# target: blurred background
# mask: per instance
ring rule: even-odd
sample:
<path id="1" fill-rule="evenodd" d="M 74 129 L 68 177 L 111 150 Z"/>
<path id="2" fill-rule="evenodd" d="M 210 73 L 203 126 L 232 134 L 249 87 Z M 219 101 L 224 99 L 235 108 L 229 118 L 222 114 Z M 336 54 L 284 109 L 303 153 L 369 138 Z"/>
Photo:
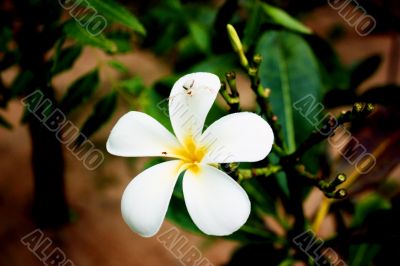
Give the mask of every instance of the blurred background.
<path id="1" fill-rule="evenodd" d="M 262 31 L 287 29 L 303 35 L 321 65 L 325 95 L 321 99 L 326 107 L 336 113 L 360 98 L 379 104 L 371 119 L 354 131 L 370 151 L 387 140 L 376 169 L 353 188 L 352 194 L 365 190 L 386 178 L 397 184 L 400 177 L 399 158 L 399 128 L 400 38 L 399 34 L 400 2 L 392 0 L 379 0 L 353 1 L 363 7 L 354 14 L 364 11 L 376 21 L 376 28 L 359 33 L 348 17 L 344 18 L 332 4 L 340 1 L 230 1 L 181 1 L 177 0 L 119 1 L 87 1 L 107 22 L 103 30 L 103 20 L 81 31 L 91 14 L 81 2 L 81 7 L 72 12 L 71 1 L 1 0 L 0 5 L 0 236 L 0 266 L 43 265 L 42 261 L 21 242 L 22 238 L 39 227 L 52 241 L 52 248 L 59 247 L 75 265 L 182 265 L 181 260 L 156 237 L 145 239 L 132 232 L 121 218 L 120 203 L 122 192 L 132 178 L 153 162 L 143 158 L 119 158 L 106 153 L 105 145 L 109 132 L 118 119 L 129 110 L 140 110 L 157 117 L 168 126 L 168 120 L 158 106 L 168 95 L 173 82 L 183 73 L 203 70 L 221 75 L 228 71 L 240 69 L 225 30 L 227 22 L 234 24 L 240 36 L 252 29 L 246 24 L 264 11 L 253 2 L 268 3 L 301 22 L 305 29 L 282 23 L 273 15 L 255 26 L 258 30 L 244 38 L 249 51 L 257 50 L 257 42 Z M 55 103 L 50 109 L 59 107 L 67 117 L 104 156 L 104 160 L 91 171 L 75 152 L 85 140 L 77 138 L 72 146 L 64 145 L 28 111 L 22 100 L 37 89 L 41 90 L 44 96 Z M 229 262 L 240 242 L 224 239 L 208 238 L 190 232 L 173 222 L 176 218 L 171 214 L 161 229 L 159 235 L 174 227 L 214 265 L 262 265 L 266 264 Z M 238 86 L 242 109 L 255 110 L 255 96 L 251 89 L 249 78 L 238 70 Z M 325 152 L 331 157 L 336 172 L 345 171 L 349 166 L 338 157 L 338 151 L 328 147 Z M 320 202 L 320 196 L 317 192 L 305 200 L 306 213 L 313 213 Z M 220 96 L 215 116 L 227 112 L 228 107 Z M 322 225 L 321 235 L 329 235 L 332 224 L 329 220 Z M 387 195 L 398 195 L 397 186 L 385 187 Z"/>

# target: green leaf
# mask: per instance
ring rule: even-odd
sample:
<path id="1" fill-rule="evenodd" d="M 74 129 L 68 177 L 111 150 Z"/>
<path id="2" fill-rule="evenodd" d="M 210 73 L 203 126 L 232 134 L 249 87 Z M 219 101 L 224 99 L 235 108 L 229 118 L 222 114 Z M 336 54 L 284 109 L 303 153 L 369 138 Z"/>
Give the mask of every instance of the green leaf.
<path id="1" fill-rule="evenodd" d="M 351 225 L 351 227 L 357 227 L 362 225 L 369 214 L 374 212 L 378 210 L 386 209 L 390 209 L 391 205 L 389 201 L 378 194 L 367 194 L 355 207 L 355 213 L 352 220 Z"/>
<path id="2" fill-rule="evenodd" d="M 147 114 L 151 116 L 161 123 L 161 124 L 172 132 L 172 128 L 171 123 L 169 118 L 168 107 L 168 97 L 163 97 L 157 93 L 154 87 L 149 89 L 144 90 L 140 95 L 139 101 L 142 107 L 143 111 Z"/>
<path id="3" fill-rule="evenodd" d="M 136 17 L 127 9 L 116 1 L 112 0 L 87 0 L 96 10 L 98 12 L 102 15 L 106 17 L 110 22 L 118 23 L 126 26 L 140 34 L 144 35 L 146 34 L 146 30 Z"/>
<path id="4" fill-rule="evenodd" d="M 382 248 L 380 245 L 376 244 L 361 243 L 363 244 L 355 245 L 351 245 L 349 249 L 349 257 L 350 257 L 348 266 L 349 265 L 354 266 L 360 266 L 371 265 L 372 261 L 377 254 L 378 256 L 378 254 Z"/>
<path id="5" fill-rule="evenodd" d="M 196 22 L 190 22 L 189 25 L 189 29 L 194 41 L 199 48 L 205 53 L 209 52 L 210 46 L 210 38 L 209 31 L 203 24 Z"/>
<path id="6" fill-rule="evenodd" d="M 8 129 L 12 129 L 12 127 L 11 123 L 10 123 L 4 118 L 0 115 L 0 126 L 1 126 Z"/>
<path id="7" fill-rule="evenodd" d="M 18 74 L 14 80 L 11 86 L 11 98 L 13 98 L 23 94 L 23 93 L 29 89 L 30 89 L 30 85 L 34 77 L 33 73 L 29 70 L 27 70 Z"/>
<path id="8" fill-rule="evenodd" d="M 106 33 L 106 37 L 112 41 L 114 42 L 117 47 L 117 52 L 120 53 L 125 53 L 129 52 L 133 50 L 133 46 L 131 38 L 131 34 L 129 32 L 118 30 L 117 30 L 110 32 Z"/>
<path id="9" fill-rule="evenodd" d="M 277 212 L 276 213 L 276 208 L 275 201 L 268 195 L 266 191 L 262 189 L 261 185 L 259 183 L 256 179 L 249 179 L 251 180 L 246 180 L 241 183 L 241 184 L 248 194 L 250 198 L 252 203 L 252 207 L 263 212 L 265 214 L 269 214 L 275 216 Z"/>
<path id="10" fill-rule="evenodd" d="M 59 53 L 59 54 L 54 56 L 53 65 L 51 70 L 52 74 L 53 75 L 57 75 L 57 74 L 69 69 L 73 66 L 74 63 L 80 55 L 82 51 L 82 46 L 78 45 L 79 46 L 74 46 L 66 48 Z"/>
<path id="11" fill-rule="evenodd" d="M 275 177 L 280 188 L 287 197 L 290 197 L 290 190 L 289 190 L 287 177 L 285 172 L 280 172 L 276 174 Z"/>
<path id="12" fill-rule="evenodd" d="M 129 68 L 119 61 L 115 60 L 111 60 L 107 62 L 109 66 L 110 66 L 119 72 L 125 74 L 129 73 Z"/>
<path id="13" fill-rule="evenodd" d="M 296 143 L 302 142 L 314 130 L 318 123 L 311 120 L 294 109 L 294 103 L 308 95 L 314 99 L 314 105 L 321 101 L 322 89 L 318 64 L 312 51 L 308 45 L 301 36 L 290 32 L 282 31 L 267 31 L 261 38 L 256 48 L 256 52 L 262 55 L 263 60 L 260 66 L 260 78 L 263 86 L 271 89 L 271 101 L 272 109 L 278 117 L 279 121 L 282 125 L 288 152 L 290 153 L 294 151 L 296 147 Z"/>
<path id="14" fill-rule="evenodd" d="M 77 80 L 69 87 L 60 104 L 60 108 L 67 114 L 68 113 L 81 104 L 87 101 L 93 94 L 99 86 L 99 77 L 98 68 L 81 77 Z"/>
<path id="15" fill-rule="evenodd" d="M 256 1 L 254 5 L 252 6 L 250 15 L 245 26 L 244 30 L 244 34 L 242 42 L 245 50 L 248 50 L 248 48 L 253 46 L 258 38 L 260 31 L 261 21 L 262 9 L 260 8 L 259 1 Z"/>
<path id="16" fill-rule="evenodd" d="M 129 79 L 120 81 L 117 85 L 117 87 L 121 89 L 125 92 L 132 96 L 136 96 L 140 94 L 145 88 L 143 81 L 141 77 L 136 77 Z"/>
<path id="17" fill-rule="evenodd" d="M 166 215 L 166 218 L 183 229 L 190 232 L 198 234 L 202 234 L 203 233 L 199 230 L 190 217 L 186 208 L 186 206 L 183 199 L 180 198 L 175 195 L 173 195 Z"/>
<path id="18" fill-rule="evenodd" d="M 116 108 L 117 104 L 117 94 L 114 92 L 112 92 L 103 97 L 95 106 L 93 112 L 85 122 L 82 127 L 81 132 L 86 138 L 88 138 L 105 124 L 110 118 L 114 112 Z M 75 141 L 79 145 L 87 139 L 79 138 Z"/>
<path id="19" fill-rule="evenodd" d="M 230 54 L 224 54 L 212 56 L 204 60 L 193 66 L 189 69 L 189 72 L 198 72 L 205 71 L 213 73 L 221 77 L 224 77 L 225 73 L 235 68 L 237 60 L 235 55 L 232 53 L 228 53 Z"/>
<path id="20" fill-rule="evenodd" d="M 63 29 L 66 35 L 74 39 L 79 43 L 83 45 L 87 45 L 99 48 L 107 52 L 113 53 L 117 51 L 117 47 L 115 43 L 105 37 L 102 34 L 94 35 L 89 32 L 83 27 L 81 27 L 75 20 L 70 20 L 64 24 L 64 28 Z"/>
<path id="21" fill-rule="evenodd" d="M 170 23 L 166 24 L 162 34 L 158 36 L 157 40 L 154 44 L 154 45 L 152 49 L 156 54 L 164 54 L 171 50 L 175 46 L 177 41 L 181 36 L 183 31 L 182 26 L 182 24 L 174 23 Z"/>
<path id="22" fill-rule="evenodd" d="M 262 9 L 265 13 L 272 23 L 279 25 L 291 30 L 296 31 L 300 33 L 307 34 L 311 34 L 312 32 L 310 29 L 281 9 L 270 5 L 265 3 L 260 3 Z"/>

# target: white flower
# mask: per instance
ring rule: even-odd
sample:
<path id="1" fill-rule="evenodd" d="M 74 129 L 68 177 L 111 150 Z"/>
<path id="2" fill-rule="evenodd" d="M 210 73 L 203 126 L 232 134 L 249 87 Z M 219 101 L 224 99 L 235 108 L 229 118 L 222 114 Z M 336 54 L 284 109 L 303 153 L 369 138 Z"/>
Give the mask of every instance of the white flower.
<path id="1" fill-rule="evenodd" d="M 164 219 L 179 174 L 185 171 L 182 182 L 185 204 L 193 221 L 205 234 L 222 236 L 230 234 L 239 229 L 246 221 L 250 213 L 250 201 L 245 191 L 230 176 L 213 166 L 220 163 L 243 162 L 254 162 L 264 159 L 270 152 L 274 138 L 272 130 L 268 123 L 258 115 L 247 112 L 230 114 L 216 121 L 203 132 L 206 117 L 218 93 L 220 81 L 216 75 L 208 73 L 193 73 L 180 78 L 173 86 L 169 100 L 169 115 L 176 138 L 156 120 L 144 113 L 132 111 L 122 116 L 111 132 L 107 144 L 107 150 L 114 155 L 130 157 L 161 156 L 175 159 L 148 168 L 133 179 L 124 191 L 121 206 L 123 218 L 132 230 L 147 238 L 157 233 Z"/>

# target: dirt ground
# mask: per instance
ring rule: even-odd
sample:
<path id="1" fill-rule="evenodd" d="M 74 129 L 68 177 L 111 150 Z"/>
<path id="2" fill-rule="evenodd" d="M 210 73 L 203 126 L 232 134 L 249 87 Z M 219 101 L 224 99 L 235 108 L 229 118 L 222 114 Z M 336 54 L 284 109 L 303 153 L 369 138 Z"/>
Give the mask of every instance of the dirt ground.
<path id="1" fill-rule="evenodd" d="M 66 257 L 78 265 L 93 266 L 108 266 L 133 265 L 137 266 L 164 265 L 181 265 L 180 260 L 155 237 L 146 239 L 134 234 L 123 221 L 120 212 L 120 199 L 124 189 L 132 177 L 140 172 L 144 161 L 138 160 L 134 164 L 130 161 L 107 154 L 104 145 L 110 130 L 120 116 L 128 110 L 122 105 L 104 128 L 93 137 L 96 147 L 102 150 L 106 156 L 105 163 L 97 170 L 93 172 L 89 171 L 71 154 L 65 149 L 66 167 L 66 189 L 69 203 L 76 215 L 76 220 L 71 224 L 56 232 L 46 230 L 45 234 L 53 241 L 52 247 L 58 247 L 65 252 Z M 12 131 L 0 129 L 0 266 L 44 265 L 44 264 L 21 243 L 20 239 L 35 229 L 35 225 L 31 222 L 29 214 L 32 200 L 33 179 L 30 164 L 30 143 L 27 128 L 19 125 L 23 105 L 16 100 L 10 104 L 6 112 L 1 112 L 14 126 Z M 348 64 L 369 55 L 380 53 L 384 58 L 383 64 L 377 73 L 362 86 L 365 87 L 387 83 L 388 60 L 391 40 L 389 35 L 360 37 L 347 26 L 347 34 L 345 39 L 338 41 L 335 45 L 344 62 Z M 159 61 L 147 52 L 136 52 L 132 54 L 119 57 L 131 68 L 132 74 L 138 74 L 144 77 L 147 85 L 170 72 L 167 65 Z M 214 242 L 192 235 L 180 230 L 180 235 L 187 237 L 189 246 L 197 247 L 207 259 L 216 265 L 226 263 L 237 244 L 221 240 Z M 64 92 L 70 80 L 98 63 L 105 56 L 92 49 L 87 49 L 72 71 L 61 75 L 54 82 L 60 93 Z M 335 12 L 328 8 L 322 8 L 311 14 L 306 23 L 318 33 L 326 32 L 326 28 L 337 22 L 345 24 Z M 102 79 L 106 85 L 115 73 L 103 68 Z M 171 223 L 165 222 L 159 234 L 173 227 Z M 241 95 L 250 95 L 245 82 L 243 82 Z M 81 122 L 77 113 L 71 119 L 78 124 Z M 13 71 L 4 74 L 9 81 L 13 78 Z M 395 77 L 399 83 L 400 72 Z"/>

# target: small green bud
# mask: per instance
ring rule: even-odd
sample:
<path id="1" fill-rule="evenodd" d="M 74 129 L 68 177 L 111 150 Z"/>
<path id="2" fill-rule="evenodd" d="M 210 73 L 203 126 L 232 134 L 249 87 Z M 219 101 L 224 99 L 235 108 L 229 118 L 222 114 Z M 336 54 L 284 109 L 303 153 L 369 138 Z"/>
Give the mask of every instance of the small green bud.
<path id="1" fill-rule="evenodd" d="M 269 97 L 271 93 L 271 89 L 269 88 L 265 88 L 263 92 L 263 96 L 264 98 L 268 98 Z"/>
<path id="2" fill-rule="evenodd" d="M 227 29 L 229 38 L 231 42 L 233 48 L 235 52 L 238 52 L 243 51 L 243 47 L 239 37 L 235 29 L 231 24 L 227 24 Z"/>
<path id="3" fill-rule="evenodd" d="M 252 67 L 251 66 L 248 70 L 248 74 L 251 76 L 256 76 L 257 75 L 257 71 L 258 71 L 256 68 Z"/>
<path id="4" fill-rule="evenodd" d="M 234 71 L 230 71 L 225 74 L 226 79 L 229 86 L 232 94 L 231 96 L 236 97 L 238 96 L 238 93 L 236 85 L 236 73 Z"/>
<path id="5" fill-rule="evenodd" d="M 341 183 L 344 183 L 342 182 L 346 181 L 346 176 L 342 173 L 341 173 L 337 175 L 336 179 Z"/>
<path id="6" fill-rule="evenodd" d="M 339 190 L 335 192 L 335 198 L 338 199 L 342 199 L 346 197 L 347 195 L 347 191 L 344 189 L 339 189 Z"/>
<path id="7" fill-rule="evenodd" d="M 363 110 L 364 106 L 364 104 L 362 103 L 355 103 L 353 106 L 353 111 L 356 112 L 361 112 Z"/>
<path id="8" fill-rule="evenodd" d="M 372 103 L 368 103 L 367 106 L 367 110 L 368 112 L 372 112 L 375 108 L 373 104 Z"/>
<path id="9" fill-rule="evenodd" d="M 246 68 L 248 68 L 249 62 L 248 64 L 248 60 L 244 52 L 243 46 L 239 37 L 235 29 L 231 24 L 227 24 L 227 30 L 230 41 L 234 50 L 239 56 L 240 61 L 242 66 Z"/>
<path id="10" fill-rule="evenodd" d="M 259 54 L 255 54 L 253 58 L 253 61 L 256 66 L 259 66 L 260 65 L 262 60 L 262 56 Z"/>

